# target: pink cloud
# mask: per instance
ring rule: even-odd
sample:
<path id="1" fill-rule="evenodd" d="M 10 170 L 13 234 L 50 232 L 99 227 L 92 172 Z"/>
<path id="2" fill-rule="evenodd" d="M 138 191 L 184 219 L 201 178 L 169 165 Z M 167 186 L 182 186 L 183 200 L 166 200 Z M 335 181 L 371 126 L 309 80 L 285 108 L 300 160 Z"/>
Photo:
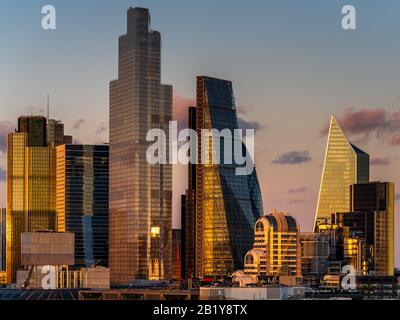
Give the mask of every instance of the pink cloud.
<path id="1" fill-rule="evenodd" d="M 187 127 L 188 121 L 188 107 L 197 105 L 195 99 L 191 98 L 187 98 L 175 93 L 173 97 L 173 119 L 178 122 L 178 126 L 181 128 Z"/>
<path id="2" fill-rule="evenodd" d="M 338 121 L 345 133 L 360 142 L 368 142 L 372 134 L 383 141 L 388 141 L 392 145 L 400 145 L 400 112 L 390 112 L 381 108 L 373 109 L 364 109 L 356 110 L 352 108 L 345 110 L 345 113 L 337 118 Z M 329 131 L 329 123 L 327 123 L 320 132 L 321 137 L 327 135 Z"/>

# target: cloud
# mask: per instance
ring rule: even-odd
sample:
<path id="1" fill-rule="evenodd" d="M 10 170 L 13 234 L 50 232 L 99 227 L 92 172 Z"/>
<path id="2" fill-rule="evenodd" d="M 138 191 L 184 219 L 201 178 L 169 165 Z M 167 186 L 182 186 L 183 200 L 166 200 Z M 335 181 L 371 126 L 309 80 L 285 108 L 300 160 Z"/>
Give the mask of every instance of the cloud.
<path id="1" fill-rule="evenodd" d="M 3 153 L 6 151 L 7 137 L 8 134 L 14 131 L 15 127 L 14 124 L 8 121 L 0 121 L 0 152 L 4 152 Z"/>
<path id="2" fill-rule="evenodd" d="M 178 123 L 178 130 L 181 130 L 188 127 L 188 107 L 197 105 L 195 99 L 191 98 L 184 97 L 181 95 L 175 93 L 173 97 L 173 120 L 177 121 Z"/>
<path id="3" fill-rule="evenodd" d="M 97 127 L 96 132 L 97 133 L 95 134 L 100 135 L 107 132 L 109 128 L 108 124 L 107 122 L 103 122 Z"/>
<path id="4" fill-rule="evenodd" d="M 371 136 L 374 136 L 384 142 L 388 142 L 392 145 L 400 145 L 400 111 L 392 112 L 379 108 L 375 109 L 365 109 L 355 110 L 353 107 L 345 111 L 344 115 L 338 117 L 337 119 L 344 132 L 348 135 L 354 137 L 359 141 L 368 142 Z M 320 132 L 321 137 L 327 135 L 329 131 L 329 124 L 328 122 Z"/>
<path id="5" fill-rule="evenodd" d="M 387 158 L 381 158 L 377 157 L 379 158 L 373 158 L 370 163 L 371 165 L 378 166 L 384 166 L 388 165 L 392 163 L 391 159 Z"/>
<path id="6" fill-rule="evenodd" d="M 246 115 L 254 110 L 255 106 L 253 105 L 240 105 L 236 106 L 237 113 L 242 115 Z"/>
<path id="7" fill-rule="evenodd" d="M 260 123 L 261 122 L 253 121 L 248 121 L 243 119 L 239 117 L 238 120 L 239 124 L 239 128 L 243 130 L 252 129 L 255 131 L 259 131 L 265 129 L 266 127 L 265 125 Z"/>
<path id="8" fill-rule="evenodd" d="M 291 165 L 307 163 L 312 161 L 312 159 L 308 151 L 292 151 L 281 155 L 276 159 L 271 162 L 272 164 L 287 165 Z"/>
<path id="9" fill-rule="evenodd" d="M 306 193 L 308 189 L 307 187 L 301 187 L 299 188 L 293 188 L 289 189 L 287 193 L 289 194 L 293 194 Z"/>
<path id="10" fill-rule="evenodd" d="M 399 146 L 400 144 L 400 134 L 398 134 L 394 136 L 390 139 L 389 144 L 393 146 Z"/>
<path id="11" fill-rule="evenodd" d="M 5 181 L 6 179 L 6 170 L 2 167 L 0 167 L 0 181 Z"/>
<path id="12" fill-rule="evenodd" d="M 85 121 L 85 119 L 79 119 L 75 121 L 73 125 L 73 127 L 75 130 L 79 130 L 81 126 Z"/>

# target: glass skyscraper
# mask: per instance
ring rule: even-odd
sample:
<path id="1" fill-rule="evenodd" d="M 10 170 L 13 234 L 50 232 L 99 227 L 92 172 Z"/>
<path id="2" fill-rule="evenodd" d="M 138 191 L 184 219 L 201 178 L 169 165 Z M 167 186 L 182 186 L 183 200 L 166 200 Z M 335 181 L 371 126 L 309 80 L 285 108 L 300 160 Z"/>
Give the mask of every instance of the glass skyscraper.
<path id="1" fill-rule="evenodd" d="M 149 129 L 158 128 L 168 133 L 169 123 L 172 118 L 172 86 L 161 84 L 161 34 L 150 29 L 150 15 L 148 9 L 138 8 L 129 8 L 127 15 L 127 33 L 119 38 L 119 50 L 118 79 L 110 82 L 110 203 L 109 226 L 109 262 L 112 284 L 128 284 L 135 279 L 147 279 L 154 280 L 171 279 L 172 272 L 172 165 L 150 165 L 146 159 L 146 152 L 151 143 L 145 140 Z"/>
<path id="2" fill-rule="evenodd" d="M 189 189 L 186 195 L 187 199 L 186 212 L 183 225 L 191 230 L 185 230 L 186 236 L 184 246 L 185 260 L 187 265 L 183 271 L 185 277 L 195 276 L 199 277 L 229 275 L 237 269 L 243 269 L 243 260 L 247 252 L 252 248 L 255 223 L 259 217 L 263 215 L 262 199 L 259 185 L 255 170 L 248 176 L 236 175 L 236 170 L 239 166 L 234 162 L 230 164 L 225 162 L 224 155 L 226 144 L 221 141 L 220 148 L 221 160 L 220 164 L 213 163 L 201 164 L 201 155 L 199 151 L 199 164 L 189 166 Z M 233 137 L 233 129 L 239 129 L 232 83 L 228 81 L 201 76 L 197 78 L 197 108 L 190 108 L 190 123 L 197 132 L 199 146 L 201 146 L 201 133 L 202 129 L 230 130 Z M 209 142 L 214 149 L 218 145 L 212 136 Z"/>
<path id="3" fill-rule="evenodd" d="M 79 267 L 89 267 L 95 264 L 108 267 L 108 230 L 109 170 L 109 147 L 105 145 L 61 145 L 56 148 L 57 152 L 56 166 L 57 172 L 56 197 L 57 217 L 57 232 L 73 232 L 75 236 L 75 265 Z"/>
<path id="4" fill-rule="evenodd" d="M 350 212 L 350 186 L 359 183 L 365 183 L 369 182 L 369 155 L 357 147 L 350 143 L 340 127 L 336 119 L 332 115 L 331 120 L 322 177 L 318 201 L 314 228 L 317 229 L 318 224 L 328 222 L 332 214 L 339 212 Z"/>
<path id="5" fill-rule="evenodd" d="M 0 271 L 5 271 L 6 269 L 6 209 L 4 208 L 0 208 Z"/>
<path id="6" fill-rule="evenodd" d="M 15 283 L 16 270 L 21 267 L 20 263 L 21 255 L 20 250 L 21 232 L 56 231 L 55 189 L 55 149 L 47 146 L 46 117 L 20 117 L 18 123 L 18 131 L 8 135 L 7 152 L 7 181 L 6 254 L 7 283 Z"/>

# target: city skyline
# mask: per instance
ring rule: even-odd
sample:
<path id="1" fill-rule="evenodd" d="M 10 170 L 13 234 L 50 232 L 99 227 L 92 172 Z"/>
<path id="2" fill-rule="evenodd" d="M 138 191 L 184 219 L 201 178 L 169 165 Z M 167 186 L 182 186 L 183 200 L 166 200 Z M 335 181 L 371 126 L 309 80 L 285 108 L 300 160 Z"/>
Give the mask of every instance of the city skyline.
<path id="1" fill-rule="evenodd" d="M 239 100 L 240 117 L 258 129 L 256 144 L 256 163 L 261 185 L 266 214 L 274 207 L 291 213 L 299 222 L 303 231 L 312 230 L 326 140 L 326 124 L 330 114 L 335 114 L 343 128 L 360 147 L 371 155 L 371 180 L 392 181 L 399 185 L 399 177 L 395 170 L 399 162 L 396 135 L 399 131 L 399 104 L 397 84 L 400 76 L 399 66 L 395 57 L 400 52 L 398 45 L 391 42 L 391 21 L 395 16 L 384 8 L 374 16 L 377 20 L 386 13 L 390 18 L 372 26 L 363 26 L 354 34 L 343 34 L 331 5 L 315 5 L 315 10 L 328 20 L 314 20 L 304 27 L 308 33 L 301 40 L 333 41 L 332 46 L 338 45 L 346 54 L 337 49 L 330 53 L 307 42 L 298 48 L 291 45 L 295 32 L 288 27 L 302 25 L 309 20 L 302 10 L 295 16 L 296 5 L 284 13 L 291 18 L 284 29 L 272 28 L 274 32 L 282 32 L 282 42 L 279 47 L 267 29 L 251 28 L 251 36 L 241 42 L 254 49 L 239 47 L 240 55 L 233 50 L 228 53 L 217 45 L 214 49 L 198 51 L 194 60 L 178 59 L 190 54 L 181 47 L 176 47 L 178 35 L 186 35 L 183 31 L 174 35 L 178 25 L 170 22 L 174 6 L 184 4 L 178 1 L 170 6 L 157 2 L 143 3 L 152 10 L 154 29 L 162 30 L 164 38 L 163 55 L 163 82 L 175 85 L 175 114 L 179 121 L 187 118 L 182 110 L 192 104 L 196 75 L 203 73 L 232 80 Z M 33 44 L 33 60 L 46 61 L 58 74 L 37 69 L 26 62 L 26 56 L 21 52 L 14 58 L 15 66 L 6 66 L 6 72 L 14 82 L 28 70 L 27 78 L 20 81 L 29 88 L 23 98 L 15 95 L 18 86 L 8 84 L 4 86 L 5 93 L 1 100 L 2 126 L 8 125 L 7 130 L 15 128 L 16 115 L 31 112 L 27 108 L 36 104 L 31 113 L 41 113 L 47 92 L 51 93 L 51 117 L 63 120 L 70 132 L 83 144 L 107 142 L 107 81 L 115 77 L 115 38 L 123 32 L 124 14 L 130 3 L 121 0 L 109 13 L 108 18 L 119 22 L 118 30 L 110 29 L 110 37 L 96 38 L 90 44 L 109 49 L 91 62 L 84 59 L 95 51 L 75 52 L 69 60 L 55 48 L 45 54 L 39 47 L 49 36 L 33 31 L 32 37 L 38 40 L 38 44 Z M 75 73 L 82 65 L 74 63 L 81 59 L 88 63 L 87 70 L 97 67 L 98 61 L 107 61 L 103 71 L 94 72 L 92 76 L 84 74 L 78 84 L 88 91 L 87 97 L 83 97 L 83 90 L 70 83 L 72 75 L 62 67 L 63 63 L 76 65 Z M 256 9 L 269 8 L 256 1 L 253 8 L 243 8 L 242 12 L 237 4 L 233 4 L 228 12 L 223 12 L 219 3 L 215 8 L 219 16 L 212 14 L 212 18 L 247 17 L 250 12 L 260 19 Z M 175 217 L 179 216 L 179 199 L 185 188 L 186 169 L 176 168 L 174 178 Z M 66 34 L 62 22 L 67 23 L 62 9 L 71 14 L 71 6 L 55 1 L 61 17 L 61 25 L 55 34 L 61 33 L 61 38 L 79 44 Z M 14 50 L 27 35 L 18 33 L 25 29 L 19 26 L 8 51 Z M 196 29 L 199 43 L 207 43 L 201 33 L 209 34 L 208 28 L 202 31 Z M 103 2 L 98 8 L 89 5 L 90 9 L 103 14 L 108 5 Z M 357 6 L 368 13 L 364 19 L 372 19 L 374 8 Z M 95 33 L 93 24 L 79 39 L 86 39 Z M 312 30 L 314 23 L 319 24 L 329 37 Z M 379 47 L 390 48 L 379 53 L 382 58 L 378 64 L 375 60 Z M 270 4 L 271 11 L 277 12 L 286 5 Z M 234 39 L 227 38 L 227 50 L 235 48 Z M 262 46 L 254 48 L 257 39 L 256 34 L 264 40 Z M 262 72 L 256 70 L 249 57 L 258 62 Z M 265 24 L 271 27 L 276 18 L 264 11 L 272 21 Z M 217 36 L 222 36 L 227 29 L 216 29 Z M 5 159 L 2 154 L 0 166 L 5 169 Z M 89 9 L 84 5 L 77 18 Z M 243 67 L 235 63 L 247 58 Z M 239 29 L 228 22 L 226 28 Z M 284 58 L 278 59 L 277 53 L 285 53 Z M 256 19 L 250 26 L 255 27 L 260 21 Z M 317 60 L 313 54 L 311 49 L 317 49 Z M 289 66 L 278 70 L 288 60 Z M 226 58 L 225 64 L 220 62 L 221 56 Z M 64 85 L 70 85 L 63 95 Z M 192 48 L 200 48 L 192 41 Z M 382 81 L 389 81 L 383 89 Z M 371 48 L 366 42 L 376 43 Z M 306 114 L 308 119 L 298 120 Z M 174 226 L 180 225 L 176 217 Z M 399 244 L 399 231 L 395 238 Z M 395 264 L 399 266 L 399 253 Z M 4 182 L 0 186 L 4 194 Z M 274 62 L 265 61 L 266 56 Z M 38 76 L 37 84 L 32 80 Z M 177 24 L 185 24 L 184 19 Z M 215 56 L 217 61 L 210 61 Z"/>

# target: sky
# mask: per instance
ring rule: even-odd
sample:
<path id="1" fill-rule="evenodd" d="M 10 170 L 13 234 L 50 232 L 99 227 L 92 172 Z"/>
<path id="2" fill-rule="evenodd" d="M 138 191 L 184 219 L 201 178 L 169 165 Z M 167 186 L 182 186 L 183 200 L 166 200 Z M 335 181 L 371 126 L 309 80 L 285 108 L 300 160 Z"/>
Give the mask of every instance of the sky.
<path id="1" fill-rule="evenodd" d="M 126 10 L 131 6 L 148 7 L 152 17 L 152 28 L 162 33 L 162 82 L 174 86 L 174 115 L 177 120 L 185 123 L 187 106 L 194 104 L 196 75 L 205 75 L 231 80 L 234 87 L 237 107 L 242 124 L 256 128 L 255 161 L 262 190 L 265 213 L 276 209 L 292 214 L 300 224 L 302 231 L 312 231 L 326 142 L 326 127 L 332 114 L 336 116 L 350 140 L 371 155 L 371 180 L 391 181 L 400 187 L 400 44 L 398 37 L 400 26 L 400 2 L 393 0 L 380 1 L 350 0 L 342 1 L 298 0 L 218 0 L 138 0 L 49 0 L 45 1 L 0 0 L 0 90 L 0 206 L 5 206 L 4 170 L 6 165 L 4 136 L 15 128 L 17 117 L 22 114 L 44 114 L 46 95 L 50 93 L 51 107 L 50 116 L 66 123 L 66 133 L 74 136 L 76 142 L 89 144 L 108 142 L 108 83 L 117 77 L 117 40 L 126 30 Z M 186 188 L 186 167 L 174 166 L 174 226 L 179 227 L 179 198 Z M 41 28 L 41 9 L 44 4 L 51 4 L 57 9 L 57 30 L 45 31 Z M 342 7 L 351 3 L 357 11 L 357 30 L 341 29 Z M 400 267 L 400 217 L 396 207 L 396 265 Z M 400 206 L 400 191 L 398 187 L 396 205 Z"/>

